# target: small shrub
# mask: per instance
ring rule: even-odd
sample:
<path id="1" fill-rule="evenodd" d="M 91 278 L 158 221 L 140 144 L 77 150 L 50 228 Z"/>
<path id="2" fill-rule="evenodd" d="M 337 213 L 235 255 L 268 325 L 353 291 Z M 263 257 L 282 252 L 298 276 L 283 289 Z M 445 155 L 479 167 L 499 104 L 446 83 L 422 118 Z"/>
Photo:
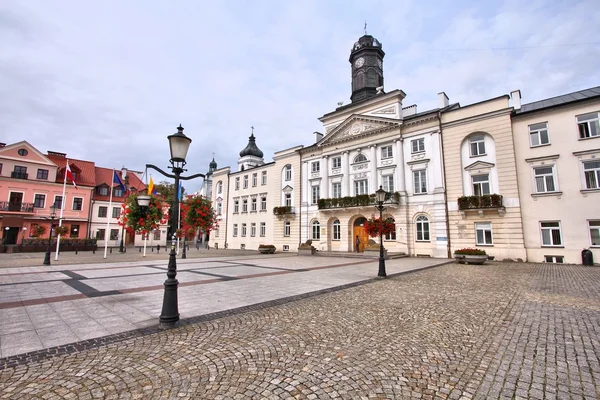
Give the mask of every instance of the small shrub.
<path id="1" fill-rule="evenodd" d="M 474 248 L 462 248 L 464 249 L 459 249 L 454 251 L 455 256 L 456 255 L 486 255 L 486 251 Z"/>

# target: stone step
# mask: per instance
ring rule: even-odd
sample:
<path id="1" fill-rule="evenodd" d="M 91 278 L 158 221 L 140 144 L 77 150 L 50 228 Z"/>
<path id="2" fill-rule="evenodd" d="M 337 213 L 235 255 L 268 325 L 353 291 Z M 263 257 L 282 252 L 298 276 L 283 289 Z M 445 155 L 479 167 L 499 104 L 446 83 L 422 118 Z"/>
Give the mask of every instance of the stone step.
<path id="1" fill-rule="evenodd" d="M 374 259 L 378 259 L 379 254 L 374 255 L 362 253 L 350 252 L 321 251 L 316 251 L 314 256 L 329 257 L 338 257 L 351 258 Z M 386 259 L 396 259 L 400 258 L 409 257 L 406 253 L 402 252 L 388 252 Z"/>

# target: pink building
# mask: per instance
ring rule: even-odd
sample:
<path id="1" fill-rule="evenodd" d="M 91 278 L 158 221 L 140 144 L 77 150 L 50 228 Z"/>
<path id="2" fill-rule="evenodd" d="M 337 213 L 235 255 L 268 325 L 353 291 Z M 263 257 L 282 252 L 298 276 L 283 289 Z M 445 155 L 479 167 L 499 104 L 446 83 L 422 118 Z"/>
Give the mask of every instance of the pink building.
<path id="1" fill-rule="evenodd" d="M 57 226 L 60 213 L 60 207 L 64 205 L 62 226 L 69 226 L 68 236 L 75 238 L 87 238 L 90 215 L 90 201 L 95 184 L 94 163 L 80 160 L 69 160 L 69 164 L 74 176 L 77 188 L 69 181 L 66 186 L 65 199 L 63 199 L 63 182 L 67 160 L 66 155 L 62 153 L 49 152 L 46 156 L 26 141 L 22 141 L 10 145 L 0 144 L 0 213 L 3 244 L 12 245 L 21 243 L 22 239 L 31 237 L 36 225 L 46 226 L 46 231 L 42 237 L 48 237 L 50 224 L 50 206 L 57 203 L 58 209 L 53 223 Z"/>

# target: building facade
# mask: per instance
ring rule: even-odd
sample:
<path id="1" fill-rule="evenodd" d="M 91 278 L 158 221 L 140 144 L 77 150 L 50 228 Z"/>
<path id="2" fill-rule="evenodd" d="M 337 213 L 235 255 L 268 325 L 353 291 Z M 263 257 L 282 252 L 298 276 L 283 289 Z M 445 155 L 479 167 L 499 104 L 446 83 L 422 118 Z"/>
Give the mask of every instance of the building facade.
<path id="1" fill-rule="evenodd" d="M 512 118 L 512 130 L 514 138 L 517 170 L 527 260 L 533 262 L 552 262 L 581 263 L 581 250 L 590 248 L 597 263 L 600 257 L 600 86 L 531 103 L 520 105 L 520 91 L 513 92 L 516 101 Z"/>

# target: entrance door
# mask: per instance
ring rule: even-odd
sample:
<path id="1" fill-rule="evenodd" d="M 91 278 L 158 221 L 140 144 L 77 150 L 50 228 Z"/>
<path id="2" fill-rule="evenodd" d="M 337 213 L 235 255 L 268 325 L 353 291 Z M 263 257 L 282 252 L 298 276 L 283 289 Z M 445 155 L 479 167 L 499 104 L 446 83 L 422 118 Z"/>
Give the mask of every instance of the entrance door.
<path id="1" fill-rule="evenodd" d="M 356 220 L 354 224 L 353 230 L 352 243 L 352 247 L 353 251 L 356 251 L 356 237 L 358 236 L 360 241 L 359 252 L 363 252 L 369 241 L 369 237 L 364 228 L 364 222 L 366 222 L 366 219 L 361 217 Z"/>
<path id="2" fill-rule="evenodd" d="M 17 227 L 11 227 L 8 229 L 5 228 L 7 227 L 3 227 L 3 243 L 6 245 L 12 245 L 17 243 L 18 234 L 19 232 L 19 228 Z"/>
<path id="3" fill-rule="evenodd" d="M 9 203 L 9 211 L 14 211 L 18 212 L 21 211 L 23 197 L 23 193 L 13 192 L 10 194 Z"/>

